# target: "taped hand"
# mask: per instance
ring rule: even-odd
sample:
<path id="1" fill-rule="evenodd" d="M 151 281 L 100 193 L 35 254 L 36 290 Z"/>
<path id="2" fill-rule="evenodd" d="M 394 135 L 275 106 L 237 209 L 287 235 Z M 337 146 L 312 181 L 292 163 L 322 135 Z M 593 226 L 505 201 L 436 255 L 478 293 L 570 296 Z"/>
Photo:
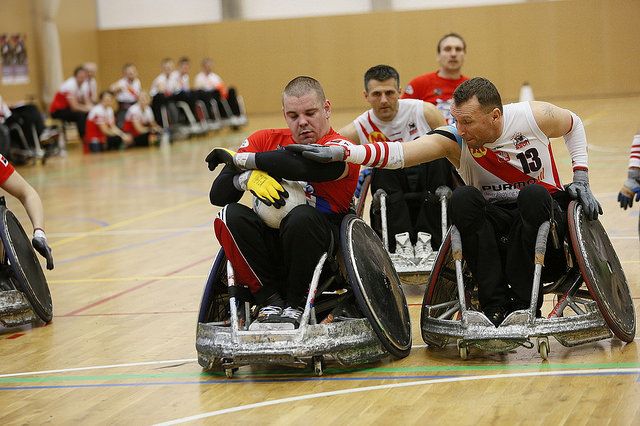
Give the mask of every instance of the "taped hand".
<path id="1" fill-rule="evenodd" d="M 224 148 L 220 147 L 216 147 L 208 154 L 205 160 L 208 165 L 208 170 L 213 171 L 219 164 L 223 163 L 227 165 L 230 165 L 239 170 L 241 170 L 234 164 L 234 158 L 237 152 Z"/>

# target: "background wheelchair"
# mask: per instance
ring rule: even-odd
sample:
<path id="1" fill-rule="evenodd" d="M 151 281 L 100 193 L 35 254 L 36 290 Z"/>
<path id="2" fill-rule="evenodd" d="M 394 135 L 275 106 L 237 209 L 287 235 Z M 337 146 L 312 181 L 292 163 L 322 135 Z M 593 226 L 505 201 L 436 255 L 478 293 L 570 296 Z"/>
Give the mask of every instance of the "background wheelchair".
<path id="1" fill-rule="evenodd" d="M 0 249 L 0 322 L 6 327 L 13 327 L 29 323 L 50 322 L 53 316 L 53 309 L 51 296 L 44 273 L 28 238 L 20 223 L 12 212 L 6 208 L 4 197 L 0 197 L 0 239 L 2 243 Z"/>
<path id="2" fill-rule="evenodd" d="M 565 246 L 568 268 L 565 274 L 556 282 L 541 286 L 542 292 L 556 295 L 553 308 L 547 318 L 536 318 L 537 301 L 549 226 L 549 222 L 545 222 L 540 228 L 536 244 L 535 269 L 530 309 L 513 311 L 507 317 L 497 329 L 478 308 L 477 300 L 474 296 L 474 281 L 463 260 L 459 233 L 453 225 L 440 250 L 425 293 L 421 313 L 421 327 L 423 340 L 431 347 L 443 347 L 453 340 L 457 345 L 460 357 L 465 360 L 468 356 L 468 348 L 472 346 L 488 351 L 505 352 L 519 346 L 533 347 L 532 338 L 536 338 L 538 351 L 543 359 L 547 359 L 549 348 L 548 336 L 552 336 L 563 345 L 570 347 L 611 337 L 613 332 L 621 341 L 630 342 L 634 339 L 636 329 L 633 302 L 621 264 L 605 231 L 599 221 L 588 221 L 582 213 L 582 209 L 576 201 L 571 201 L 568 210 L 568 234 Z"/>
<path id="3" fill-rule="evenodd" d="M 382 239 L 384 247 L 388 253 L 403 284 L 416 285 L 425 284 L 433 268 L 438 251 L 434 251 L 423 256 L 411 259 L 389 251 L 387 212 L 387 194 L 383 189 L 379 189 L 373 195 L 370 208 L 371 214 L 371 226 Z M 420 204 L 425 203 L 439 204 L 441 212 L 441 236 L 446 235 L 448 226 L 447 205 L 452 193 L 451 189 L 446 186 L 439 186 L 435 193 L 419 192 L 408 192 L 403 195 L 409 205 L 413 223 L 417 222 L 415 216 L 420 210 Z M 363 181 L 359 199 L 355 202 L 357 217 L 363 217 L 367 195 L 371 184 L 372 174 L 369 174 Z"/>
<path id="4" fill-rule="evenodd" d="M 340 233 L 340 248 L 335 260 L 323 255 L 315 269 L 303 315 L 298 330 L 250 330 L 250 324 L 258 312 L 248 291 L 234 282 L 233 271 L 221 249 L 213 264 L 204 290 L 198 321 L 196 343 L 199 363 L 205 370 L 224 370 L 227 377 L 232 377 L 235 370 L 242 365 L 273 364 L 301 367 L 312 366 L 316 375 L 322 375 L 325 360 L 333 360 L 342 365 L 349 365 L 373 362 L 390 355 L 396 358 L 406 357 L 410 352 L 412 340 L 408 308 L 398 277 L 388 256 L 375 232 L 362 220 L 353 215 L 347 215 L 342 221 Z M 351 313 L 341 317 L 336 315 L 332 322 L 322 321 L 339 310 Z"/>

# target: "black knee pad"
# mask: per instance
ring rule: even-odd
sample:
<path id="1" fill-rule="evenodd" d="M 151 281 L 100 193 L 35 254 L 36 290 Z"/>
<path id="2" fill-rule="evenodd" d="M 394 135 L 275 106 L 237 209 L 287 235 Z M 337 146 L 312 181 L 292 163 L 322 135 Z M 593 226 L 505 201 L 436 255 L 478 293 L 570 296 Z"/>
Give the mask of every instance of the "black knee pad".
<path id="1" fill-rule="evenodd" d="M 544 222 L 551 219 L 552 198 L 548 191 L 541 185 L 535 184 L 527 186 L 520 191 L 517 200 L 518 208 L 522 217 L 524 225 L 538 228 Z"/>
<path id="2" fill-rule="evenodd" d="M 457 188 L 453 191 L 450 203 L 450 215 L 452 222 L 459 230 L 463 234 L 477 231 L 481 227 L 485 220 L 485 208 L 487 203 L 479 189 L 472 186 L 463 186 Z"/>

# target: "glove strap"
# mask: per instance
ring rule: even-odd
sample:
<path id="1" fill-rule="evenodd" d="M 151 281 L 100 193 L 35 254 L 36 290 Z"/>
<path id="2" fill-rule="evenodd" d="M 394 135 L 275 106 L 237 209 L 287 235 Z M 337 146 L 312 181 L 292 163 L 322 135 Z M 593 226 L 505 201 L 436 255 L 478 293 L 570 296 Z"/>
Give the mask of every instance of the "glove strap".
<path id="1" fill-rule="evenodd" d="M 237 190 L 242 191 L 246 191 L 247 189 L 247 183 L 250 177 L 251 173 L 251 171 L 249 170 L 234 176 L 233 181 L 234 186 Z"/>

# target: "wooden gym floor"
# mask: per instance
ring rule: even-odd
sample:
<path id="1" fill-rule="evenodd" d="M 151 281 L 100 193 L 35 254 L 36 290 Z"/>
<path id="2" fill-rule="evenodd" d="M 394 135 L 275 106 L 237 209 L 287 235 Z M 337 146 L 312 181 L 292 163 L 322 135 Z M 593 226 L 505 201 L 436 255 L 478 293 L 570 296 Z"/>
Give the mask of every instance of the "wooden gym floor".
<path id="1" fill-rule="evenodd" d="M 626 344 L 614 339 L 567 349 L 552 338 L 548 362 L 543 362 L 535 349 L 521 348 L 503 356 L 472 350 L 470 359 L 462 362 L 454 345 L 442 350 L 426 350 L 419 333 L 419 308 L 425 286 L 405 287 L 412 315 L 414 348 L 407 359 L 348 369 L 329 367 L 323 377 L 315 377 L 310 370 L 241 368 L 231 381 L 220 374 L 205 374 L 196 362 L 195 335 L 198 308 L 206 275 L 218 247 L 210 225 L 218 209 L 208 203 L 208 190 L 215 174 L 208 171 L 203 159 L 213 145 L 237 147 L 248 132 L 259 128 L 284 126 L 281 116 L 252 117 L 249 127 L 238 133 L 221 133 L 177 143 L 166 149 L 150 149 L 85 156 L 75 147 L 66 158 L 53 158 L 46 164 L 18 169 L 40 192 L 46 209 L 47 229 L 57 267 L 47 274 L 54 302 L 55 318 L 46 327 L 0 329 L 0 424 L 150 424 L 174 421 L 195 423 L 340 424 L 640 424 L 640 355 L 636 343 Z M 623 212 L 617 205 L 616 196 L 625 176 L 631 138 L 640 125 L 640 97 L 557 102 L 583 117 L 589 139 L 592 188 L 606 211 L 601 219 L 622 261 L 638 311 L 640 288 L 638 207 Z M 561 139 L 554 143 L 557 163 L 565 183 L 570 177 L 570 163 Z M 332 123 L 338 128 L 357 115 L 357 111 L 334 113 Z M 15 199 L 8 199 L 9 206 L 26 225 L 26 213 Z"/>

